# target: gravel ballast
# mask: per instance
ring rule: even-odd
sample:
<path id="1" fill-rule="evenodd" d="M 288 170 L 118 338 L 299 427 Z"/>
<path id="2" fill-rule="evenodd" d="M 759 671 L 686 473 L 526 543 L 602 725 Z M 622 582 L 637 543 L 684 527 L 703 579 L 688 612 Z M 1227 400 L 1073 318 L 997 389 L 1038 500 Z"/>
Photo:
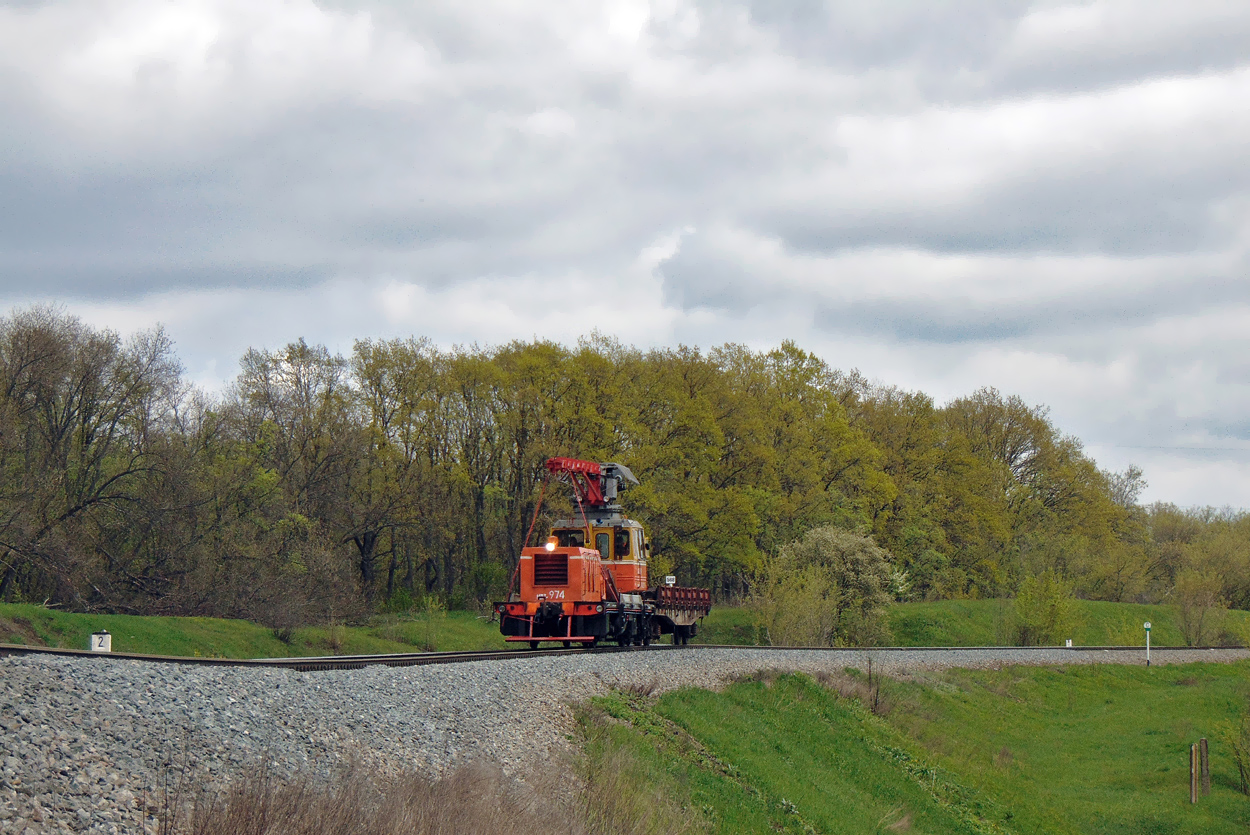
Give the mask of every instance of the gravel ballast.
<path id="1" fill-rule="evenodd" d="M 1011 665 L 1110 663 L 1144 665 L 1142 650 L 996 649 L 928 650 L 796 650 L 695 648 L 504 660 L 428 666 L 300 673 L 281 669 L 188 666 L 104 658 L 75 658 L 33 655 L 0 657 L 0 833 L 133 832 L 152 825 L 164 786 L 182 776 L 195 785 L 226 780 L 264 757 L 278 775 L 306 771 L 327 774 L 354 757 L 382 771 L 414 769 L 436 774 L 473 760 L 487 760 L 519 774 L 531 759 L 566 747 L 573 720 L 568 706 L 616 687 L 645 687 L 659 691 L 688 686 L 714 688 L 735 677 L 767 669 L 814 673 L 872 666 L 885 674 L 904 676 L 952 667 L 983 668 Z M 1152 651 L 1153 663 L 1223 662 L 1250 658 L 1250 650 L 1163 650 Z"/>

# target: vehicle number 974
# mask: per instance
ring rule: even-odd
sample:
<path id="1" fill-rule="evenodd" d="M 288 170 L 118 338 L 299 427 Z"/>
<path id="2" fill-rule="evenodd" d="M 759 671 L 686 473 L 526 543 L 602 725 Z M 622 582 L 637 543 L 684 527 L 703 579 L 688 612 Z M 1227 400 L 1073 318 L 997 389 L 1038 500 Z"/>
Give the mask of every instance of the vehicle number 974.
<path id="1" fill-rule="evenodd" d="M 549 590 L 546 597 L 550 600 L 563 600 L 565 597 L 565 590 Z"/>

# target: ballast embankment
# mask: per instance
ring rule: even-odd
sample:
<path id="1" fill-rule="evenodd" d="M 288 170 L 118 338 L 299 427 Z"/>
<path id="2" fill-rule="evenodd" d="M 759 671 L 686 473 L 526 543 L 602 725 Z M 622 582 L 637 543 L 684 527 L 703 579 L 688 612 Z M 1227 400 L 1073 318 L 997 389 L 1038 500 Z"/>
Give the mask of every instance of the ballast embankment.
<path id="1" fill-rule="evenodd" d="M 436 774 L 477 758 L 497 763 L 516 774 L 533 758 L 567 749 L 572 720 L 568 705 L 619 687 L 644 687 L 659 691 L 681 687 L 716 687 L 729 679 L 767 669 L 820 673 L 868 665 L 893 676 L 952 667 L 994 667 L 1018 664 L 1145 663 L 1142 650 L 994 649 L 820 650 L 693 647 L 677 650 L 581 654 L 411 667 L 305 672 L 270 668 L 160 664 L 131 660 L 28 655 L 0 657 L 0 832 L 153 832 L 164 789 L 179 778 L 196 787 L 226 781 L 263 757 L 278 775 L 307 771 L 328 775 L 353 757 L 383 771 L 413 768 Z M 1249 650 L 1167 650 L 1155 650 L 1154 663 L 1250 659 Z"/>

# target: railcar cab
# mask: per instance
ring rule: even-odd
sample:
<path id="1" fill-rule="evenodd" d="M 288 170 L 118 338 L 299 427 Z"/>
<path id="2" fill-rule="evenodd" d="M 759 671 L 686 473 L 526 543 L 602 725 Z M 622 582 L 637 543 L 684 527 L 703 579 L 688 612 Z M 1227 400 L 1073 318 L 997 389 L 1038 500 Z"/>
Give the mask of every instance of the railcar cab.
<path id="1" fill-rule="evenodd" d="M 640 523 L 625 516 L 616 501 L 619 490 L 638 481 L 626 466 L 556 458 L 546 462 L 550 474 L 566 476 L 573 487 L 578 517 L 556 521 L 544 545 L 522 549 L 509 599 L 496 605 L 503 633 L 509 641 L 527 641 L 535 648 L 542 640 L 592 644 L 604 639 L 627 643 L 649 643 L 652 634 L 650 615 L 652 608 L 642 599 L 648 583 L 647 568 L 649 545 Z"/>
<path id="2" fill-rule="evenodd" d="M 563 520 L 556 523 L 551 532 L 551 538 L 555 540 L 557 548 L 588 548 L 596 551 L 612 576 L 619 591 L 623 593 L 637 593 L 647 588 L 648 580 L 647 563 L 650 547 L 641 524 L 618 514 L 616 518 L 606 519 L 596 519 L 590 526 L 591 540 L 587 544 L 587 527 L 573 527 L 573 520 Z"/>

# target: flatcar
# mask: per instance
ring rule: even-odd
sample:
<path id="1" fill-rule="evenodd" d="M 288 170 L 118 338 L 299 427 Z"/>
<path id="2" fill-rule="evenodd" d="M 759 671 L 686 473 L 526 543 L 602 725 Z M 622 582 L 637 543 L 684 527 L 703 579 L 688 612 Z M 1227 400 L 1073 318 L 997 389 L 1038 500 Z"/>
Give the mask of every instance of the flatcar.
<path id="1" fill-rule="evenodd" d="M 626 466 L 616 463 L 599 463 L 568 458 L 551 458 L 546 462 L 547 478 L 566 480 L 571 485 L 578 516 L 556 521 L 543 545 L 523 548 L 510 585 L 508 599 L 494 604 L 502 633 L 509 642 L 528 642 L 532 649 L 544 642 L 561 642 L 567 647 L 613 641 L 621 645 L 647 645 L 665 635 L 671 635 L 673 643 L 684 644 L 697 633 L 698 623 L 710 610 L 710 593 L 707 589 L 677 587 L 671 576 L 662 583 L 652 583 L 647 571 L 651 547 L 642 525 L 624 514 L 617 500 L 620 493 L 639 481 Z"/>

